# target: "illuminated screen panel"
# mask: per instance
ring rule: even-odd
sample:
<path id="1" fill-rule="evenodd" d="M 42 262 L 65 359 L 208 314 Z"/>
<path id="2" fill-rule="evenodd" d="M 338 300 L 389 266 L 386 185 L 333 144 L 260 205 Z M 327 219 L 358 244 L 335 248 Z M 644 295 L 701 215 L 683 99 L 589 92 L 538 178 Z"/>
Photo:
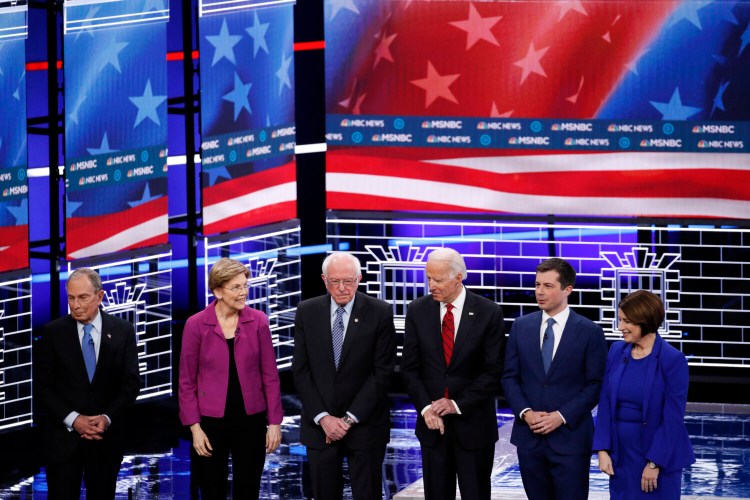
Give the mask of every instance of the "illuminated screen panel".
<path id="1" fill-rule="evenodd" d="M 297 220 L 260 227 L 221 238 L 217 237 L 207 238 L 205 242 L 205 283 L 208 284 L 208 274 L 212 265 L 221 257 L 230 257 L 243 263 L 250 273 L 247 305 L 265 313 L 268 317 L 273 343 L 276 353 L 277 365 L 280 370 L 290 368 L 292 359 L 294 340 L 294 318 L 301 295 L 300 226 Z M 206 284 L 206 306 L 214 299 Z"/>
<path id="2" fill-rule="evenodd" d="M 168 9 L 163 1 L 131 0 L 127 2 L 65 2 L 64 73 L 65 78 L 66 254 L 69 260 L 166 243 L 168 235 L 167 164 L 167 101 L 166 24 Z"/>
<path id="3" fill-rule="evenodd" d="M 7 273 L 0 276 L 0 432 L 31 426 L 33 421 L 32 386 L 32 341 L 31 308 L 32 298 L 30 273 Z"/>
<path id="4" fill-rule="evenodd" d="M 68 272 L 83 266 L 94 268 L 100 275 L 103 283 L 104 296 L 102 306 L 105 312 L 119 317 L 133 324 L 135 328 L 137 344 L 139 369 L 142 384 L 138 399 L 139 401 L 172 395 L 172 287 L 171 250 L 166 246 L 153 247 L 148 251 L 128 252 L 121 255 L 119 260 L 80 260 L 68 264 Z"/>
<path id="5" fill-rule="evenodd" d="M 0 121 L 0 273 L 29 267 L 28 188 L 26 175 L 27 161 L 25 42 L 27 30 L 26 7 L 14 7 L 0 6 L 0 107 L 3 111 Z"/>
<path id="6" fill-rule="evenodd" d="M 203 234 L 214 234 L 296 218 L 296 181 L 294 101 L 293 4 L 289 2 L 266 2 L 262 9 L 249 2 L 232 1 L 201 2 L 201 12 L 211 13 L 199 18 L 200 30 L 202 169 Z"/>
<path id="7" fill-rule="evenodd" d="M 468 288 L 501 304 L 508 321 L 538 309 L 534 296 L 535 269 L 538 263 L 553 255 L 569 261 L 579 275 L 569 302 L 576 310 L 601 325 L 608 337 L 613 340 L 621 337 L 616 331 L 616 305 L 625 294 L 637 289 L 648 289 L 662 297 L 666 307 L 666 319 L 658 332 L 686 355 L 691 365 L 719 367 L 750 367 L 750 271 L 750 230 L 730 228 L 576 224 L 520 224 L 481 220 L 441 220 L 437 219 L 381 220 L 348 217 L 331 213 L 327 222 L 328 242 L 336 249 L 352 251 L 359 257 L 365 270 L 362 290 L 393 304 L 396 330 L 403 335 L 406 307 L 411 300 L 427 293 L 424 272 L 425 261 L 430 249 L 448 246 L 460 252 L 466 260 L 468 275 L 465 282 Z"/>
<path id="8" fill-rule="evenodd" d="M 745 154 L 750 146 L 750 101 L 744 89 L 750 86 L 750 54 L 746 32 L 750 6 L 749 2 L 615 1 L 545 2 L 389 1 L 326 2 L 327 207 L 332 209 L 555 214 L 750 218 L 750 175 Z"/>

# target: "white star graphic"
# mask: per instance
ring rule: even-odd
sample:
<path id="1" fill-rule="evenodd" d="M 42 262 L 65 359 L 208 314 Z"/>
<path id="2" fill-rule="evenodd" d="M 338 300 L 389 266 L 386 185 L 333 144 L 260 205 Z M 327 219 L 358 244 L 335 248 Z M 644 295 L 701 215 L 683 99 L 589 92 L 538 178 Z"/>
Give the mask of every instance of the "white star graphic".
<path id="1" fill-rule="evenodd" d="M 425 108 L 429 107 L 434 101 L 440 97 L 454 103 L 458 103 L 458 101 L 450 90 L 450 86 L 461 74 L 445 75 L 440 75 L 428 59 L 427 66 L 427 75 L 424 79 L 413 80 L 410 82 L 426 91 L 426 95 Z"/>
<path id="2" fill-rule="evenodd" d="M 360 15 L 360 12 L 353 0 L 331 0 L 332 8 L 332 12 L 330 20 L 333 20 L 341 9 L 345 9 Z"/>
<path id="3" fill-rule="evenodd" d="M 242 35 L 230 35 L 228 29 L 226 19 L 224 19 L 222 25 L 219 35 L 210 35 L 205 37 L 215 49 L 214 55 L 212 61 L 212 66 L 216 65 L 223 57 L 229 60 L 232 64 L 236 64 L 235 57 L 233 49 L 235 45 L 239 43 L 242 38 Z"/>
<path id="4" fill-rule="evenodd" d="M 500 113 L 495 102 L 493 101 L 490 113 L 490 117 L 495 118 L 506 118 L 511 117 L 514 111 L 515 110 L 510 110 L 503 113 Z"/>
<path id="5" fill-rule="evenodd" d="M 549 49 L 549 46 L 538 50 L 535 50 L 533 41 L 530 46 L 526 55 L 524 58 L 514 63 L 514 65 L 519 67 L 523 70 L 520 83 L 523 84 L 530 73 L 535 73 L 547 78 L 547 76 L 540 63 L 541 59 Z"/>
<path id="6" fill-rule="evenodd" d="M 469 15 L 468 19 L 449 23 L 467 33 L 467 42 L 466 49 L 467 51 L 480 40 L 484 40 L 498 47 L 499 43 L 490 29 L 501 20 L 502 16 L 487 17 L 483 19 L 471 2 L 469 5 Z"/>
<path id="7" fill-rule="evenodd" d="M 259 49 L 263 49 L 268 55 L 269 52 L 265 36 L 270 24 L 271 23 L 260 23 L 257 12 L 254 10 L 254 19 L 253 26 L 246 28 L 246 31 L 253 40 L 253 57 L 257 55 Z"/>
<path id="8" fill-rule="evenodd" d="M 387 35 L 387 31 L 384 31 L 381 35 L 377 46 L 375 49 L 375 60 L 373 66 L 374 69 L 377 66 L 381 59 L 384 59 L 390 62 L 394 62 L 394 60 L 389 47 L 393 41 L 398 35 L 397 34 Z"/>
<path id="9" fill-rule="evenodd" d="M 279 95 L 281 95 L 284 87 L 292 88 L 290 79 L 289 70 L 292 61 L 292 57 L 286 57 L 282 56 L 282 62 L 280 68 L 276 71 L 275 75 L 279 78 Z"/>
<path id="10" fill-rule="evenodd" d="M 558 20 L 558 22 L 564 18 L 568 12 L 572 10 L 580 13 L 585 16 L 588 16 L 588 13 L 580 0 L 557 0 L 557 4 L 560 8 L 560 14 Z"/>

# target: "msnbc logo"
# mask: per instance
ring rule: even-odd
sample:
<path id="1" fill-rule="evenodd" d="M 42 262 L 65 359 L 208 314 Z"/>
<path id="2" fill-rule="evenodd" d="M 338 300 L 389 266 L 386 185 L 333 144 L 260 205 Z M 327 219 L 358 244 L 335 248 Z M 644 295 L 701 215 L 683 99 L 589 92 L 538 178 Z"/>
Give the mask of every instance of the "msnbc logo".
<path id="1" fill-rule="evenodd" d="M 514 145 L 518 144 L 518 140 L 517 137 L 511 137 L 508 142 L 510 145 Z"/>
<path id="2" fill-rule="evenodd" d="M 345 118 L 344 120 L 343 118 L 340 124 L 343 127 L 348 127 L 350 123 L 350 120 Z"/>
<path id="3" fill-rule="evenodd" d="M 427 138 L 427 142 L 430 143 L 435 143 L 436 141 L 436 136 L 434 135 L 429 135 Z"/>

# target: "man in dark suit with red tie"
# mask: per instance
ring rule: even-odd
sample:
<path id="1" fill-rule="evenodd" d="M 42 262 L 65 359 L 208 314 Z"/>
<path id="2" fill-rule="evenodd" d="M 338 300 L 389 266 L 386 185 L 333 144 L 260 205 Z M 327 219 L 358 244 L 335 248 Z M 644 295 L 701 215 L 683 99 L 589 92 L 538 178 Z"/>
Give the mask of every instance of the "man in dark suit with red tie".
<path id="1" fill-rule="evenodd" d="M 607 355 L 607 348 L 602 328 L 571 310 L 567 301 L 575 283 L 576 272 L 564 259 L 550 258 L 536 267 L 535 296 L 541 310 L 515 320 L 509 336 L 502 382 L 505 395 L 515 416 L 510 440 L 517 448 L 520 470 L 526 494 L 530 500 L 547 500 L 551 499 L 584 500 L 588 499 L 589 475 L 594 425 L 591 412 L 598 401 Z"/>
<path id="2" fill-rule="evenodd" d="M 416 433 L 421 445 L 425 496 L 428 500 L 455 499 L 457 479 L 462 499 L 485 500 L 490 498 L 490 483 L 495 443 L 498 439 L 495 398 L 500 386 L 504 332 L 502 308 L 494 302 L 466 290 L 462 283 L 467 273 L 463 257 L 453 249 L 443 248 L 429 253 L 426 271 L 430 294 L 415 300 L 408 306 L 404 350 L 400 367 L 407 392 L 418 413 Z"/>
<path id="3" fill-rule="evenodd" d="M 388 388 L 396 360 L 396 341 L 392 305 L 357 291 L 361 277 L 360 264 L 356 256 L 343 252 L 334 252 L 323 261 L 322 277 L 329 294 L 303 301 L 298 305 L 295 321 L 295 341 L 292 366 L 293 378 L 302 404 L 301 425 L 301 442 L 306 446 L 315 500 L 337 500 L 343 497 L 343 481 L 342 462 L 346 457 L 354 500 L 382 500 L 382 465 L 390 433 Z"/>
<path id="4" fill-rule="evenodd" d="M 42 444 L 50 499 L 79 499 L 82 477 L 88 499 L 97 500 L 115 498 L 116 479 L 123 459 L 119 433 L 124 413 L 135 403 L 140 386 L 134 325 L 99 310 L 103 295 L 101 278 L 93 269 L 81 268 L 71 273 L 66 284 L 70 314 L 46 324 L 35 363 L 36 388 L 42 411 Z"/>

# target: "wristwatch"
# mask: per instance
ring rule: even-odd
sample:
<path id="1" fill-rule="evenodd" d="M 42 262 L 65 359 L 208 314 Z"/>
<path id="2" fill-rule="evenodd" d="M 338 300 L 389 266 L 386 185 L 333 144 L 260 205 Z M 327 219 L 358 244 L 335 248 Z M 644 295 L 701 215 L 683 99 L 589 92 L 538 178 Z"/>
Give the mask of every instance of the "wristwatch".
<path id="1" fill-rule="evenodd" d="M 658 467 L 653 461 L 649 461 L 648 463 L 648 467 L 651 469 L 657 469 Z"/>
<path id="2" fill-rule="evenodd" d="M 342 419 L 345 423 L 351 427 L 352 426 L 356 423 L 354 419 L 347 414 Z"/>

